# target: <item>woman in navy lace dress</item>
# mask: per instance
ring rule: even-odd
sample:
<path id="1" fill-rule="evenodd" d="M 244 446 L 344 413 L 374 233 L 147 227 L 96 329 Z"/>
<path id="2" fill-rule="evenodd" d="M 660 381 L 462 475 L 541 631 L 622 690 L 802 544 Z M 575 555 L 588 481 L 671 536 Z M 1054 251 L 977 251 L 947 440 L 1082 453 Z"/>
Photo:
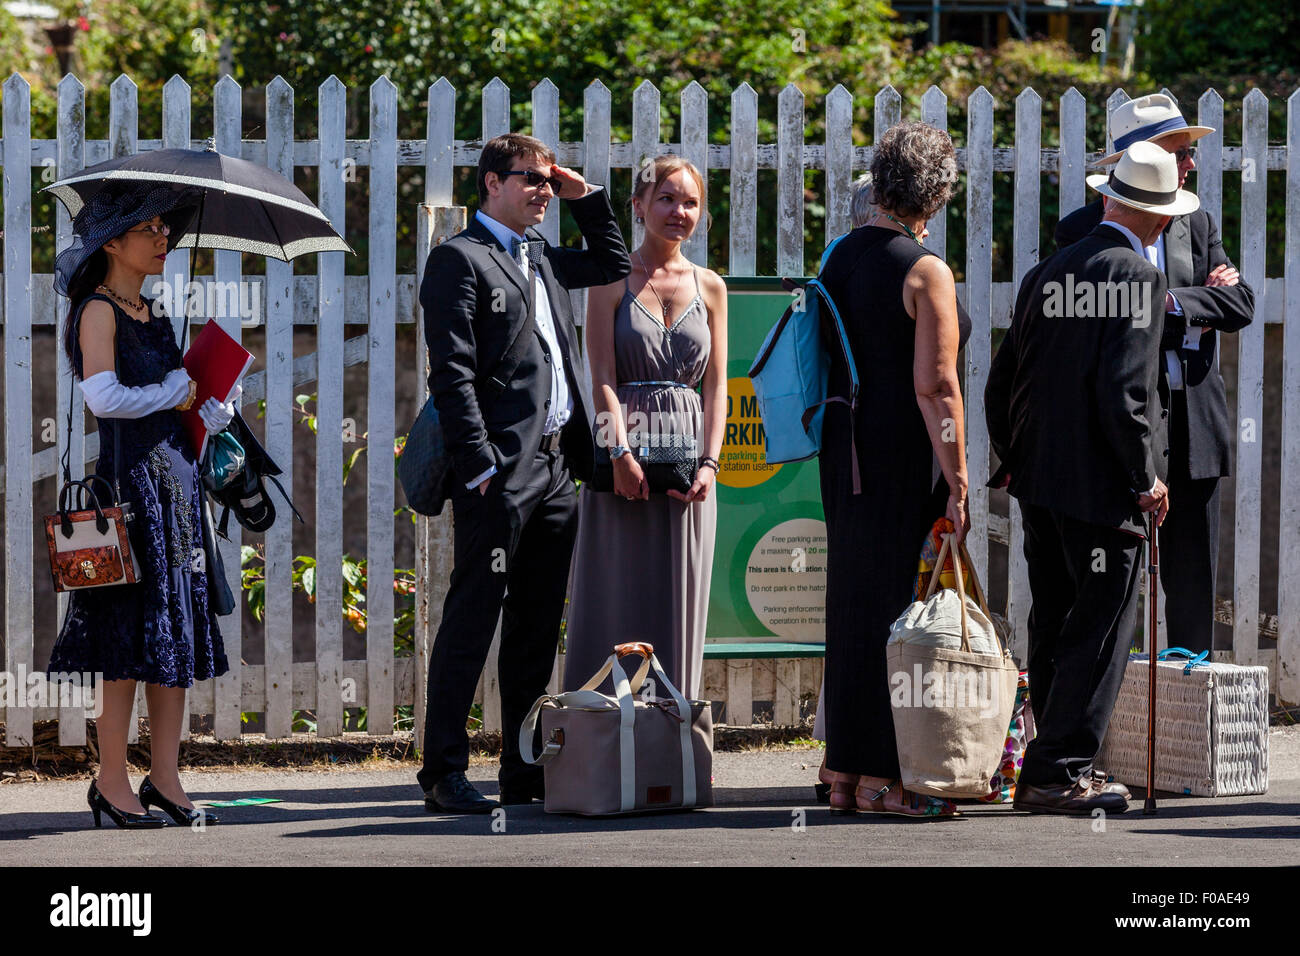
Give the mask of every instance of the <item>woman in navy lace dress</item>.
<path id="1" fill-rule="evenodd" d="M 161 272 L 172 225 L 187 221 L 193 210 L 177 209 L 178 193 L 166 187 L 126 190 L 115 187 L 93 197 L 74 222 L 75 239 L 56 264 L 56 289 L 71 300 L 63 343 L 87 404 L 98 420 L 100 449 L 96 473 L 119 488 L 131 511 L 130 538 L 142 575 L 137 583 L 72 591 L 49 670 L 101 673 L 103 711 L 96 724 L 101 769 L 87 796 L 98 826 L 104 812 L 120 826 L 157 827 L 166 822 L 146 809 L 156 804 L 178 823 L 190 823 L 203 813 L 194 809 L 180 784 L 177 761 L 187 686 L 226 673 L 228 664 L 217 622 L 209 605 L 201 522 L 201 483 L 193 449 L 182 427 L 180 413 L 192 404 L 196 387 L 184 370 L 172 323 L 159 304 L 138 294 L 145 277 Z M 145 682 L 150 724 L 151 766 L 137 799 L 126 771 L 126 744 L 137 680 Z M 211 399 L 200 412 L 210 433 L 222 429 L 234 412 Z"/>

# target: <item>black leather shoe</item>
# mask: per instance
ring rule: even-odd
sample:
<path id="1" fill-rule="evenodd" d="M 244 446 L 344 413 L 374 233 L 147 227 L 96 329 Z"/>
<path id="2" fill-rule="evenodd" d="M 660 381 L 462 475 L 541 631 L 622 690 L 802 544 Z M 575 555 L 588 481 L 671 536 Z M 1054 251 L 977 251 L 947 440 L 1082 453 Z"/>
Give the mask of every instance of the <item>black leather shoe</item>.
<path id="1" fill-rule="evenodd" d="M 140 814 L 125 812 L 112 805 L 98 789 L 96 782 L 92 780 L 87 796 L 88 804 L 92 812 L 96 828 L 102 826 L 102 814 L 106 814 L 119 828 L 136 829 L 158 829 L 166 826 L 166 821 L 147 812 Z"/>
<path id="2" fill-rule="evenodd" d="M 1021 783 L 1017 785 L 1013 805 L 1015 809 L 1029 812 L 1071 815 L 1091 815 L 1097 808 L 1109 813 L 1122 813 L 1128 809 L 1128 801 L 1118 793 L 1100 792 L 1093 789 L 1093 777 L 1089 774 L 1084 774 L 1073 784 L 1054 784 L 1040 787 Z"/>
<path id="3" fill-rule="evenodd" d="M 478 814 L 491 812 L 498 804 L 485 798 L 470 783 L 463 772 L 452 772 L 439 779 L 425 795 L 425 810 L 434 813 Z"/>
<path id="4" fill-rule="evenodd" d="M 1092 779 L 1092 788 L 1094 792 L 1119 794 L 1126 801 L 1131 799 L 1131 793 L 1125 785 L 1117 781 L 1108 782 L 1108 773 L 1095 769 L 1089 771 Z"/>
<path id="5" fill-rule="evenodd" d="M 545 801 L 544 781 L 539 781 L 533 784 L 501 785 L 498 799 L 501 805 L 518 805 L 530 803 L 534 800 Z"/>
<path id="6" fill-rule="evenodd" d="M 152 784 L 147 776 L 140 787 L 139 796 L 141 804 L 147 809 L 152 805 L 156 805 L 170 816 L 176 824 L 184 826 L 204 826 L 219 823 L 219 817 L 211 812 L 198 808 L 185 809 L 168 799 Z M 202 824 L 197 823 L 202 818 Z"/>

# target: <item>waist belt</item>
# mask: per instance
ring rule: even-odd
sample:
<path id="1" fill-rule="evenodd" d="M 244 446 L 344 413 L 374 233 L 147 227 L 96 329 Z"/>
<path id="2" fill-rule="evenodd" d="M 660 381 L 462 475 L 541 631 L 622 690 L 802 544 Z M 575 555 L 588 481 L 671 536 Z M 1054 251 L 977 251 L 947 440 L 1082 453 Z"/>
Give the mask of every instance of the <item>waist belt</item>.
<path id="1" fill-rule="evenodd" d="M 561 443 L 562 430 L 543 435 L 541 441 L 539 448 L 541 452 L 549 454 L 559 450 Z"/>
<path id="2" fill-rule="evenodd" d="M 619 387 L 654 387 L 677 388 L 694 391 L 694 386 L 683 383 L 672 381 L 631 381 L 619 383 Z"/>

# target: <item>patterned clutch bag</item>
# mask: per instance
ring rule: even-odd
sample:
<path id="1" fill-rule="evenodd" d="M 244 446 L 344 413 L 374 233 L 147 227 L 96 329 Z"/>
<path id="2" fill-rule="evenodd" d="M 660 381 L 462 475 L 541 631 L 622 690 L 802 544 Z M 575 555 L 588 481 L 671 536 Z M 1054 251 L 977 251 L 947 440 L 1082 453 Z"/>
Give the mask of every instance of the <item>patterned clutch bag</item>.
<path id="1" fill-rule="evenodd" d="M 100 476 L 91 476 L 83 481 L 66 481 L 60 493 L 58 511 L 45 517 L 45 529 L 55 591 L 66 591 L 133 583 L 140 579 L 139 565 L 132 550 L 127 528 L 131 516 L 128 505 L 101 506 L 91 486 L 92 481 L 109 484 Z M 76 510 L 69 510 L 71 492 L 78 489 Z M 87 497 L 91 506 L 86 509 Z"/>
<path id="2" fill-rule="evenodd" d="M 696 436 L 660 435 L 652 443 L 638 444 L 647 437 L 634 433 L 629 435 L 630 453 L 636 457 L 652 493 L 663 493 L 671 489 L 685 494 L 689 491 L 699 470 Z M 594 491 L 614 491 L 613 467 L 608 448 L 597 446 L 593 478 L 591 484 Z"/>

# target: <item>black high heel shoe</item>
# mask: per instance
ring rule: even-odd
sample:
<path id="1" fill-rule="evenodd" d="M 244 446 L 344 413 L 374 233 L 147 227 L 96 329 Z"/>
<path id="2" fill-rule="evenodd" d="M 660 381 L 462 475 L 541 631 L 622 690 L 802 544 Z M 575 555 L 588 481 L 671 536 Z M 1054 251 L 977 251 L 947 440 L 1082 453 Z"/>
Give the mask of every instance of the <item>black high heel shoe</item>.
<path id="1" fill-rule="evenodd" d="M 101 814 L 106 813 L 119 828 L 134 829 L 155 829 L 164 827 L 166 824 L 164 820 L 147 812 L 140 814 L 125 812 L 112 805 L 98 789 L 96 781 L 92 780 L 87 796 L 88 805 L 92 811 L 96 828 L 102 826 Z"/>
<path id="2" fill-rule="evenodd" d="M 156 805 L 169 815 L 178 825 L 189 826 L 202 818 L 204 826 L 219 823 L 219 816 L 198 808 L 184 809 L 161 794 L 147 776 L 140 787 L 139 798 L 141 803 L 147 809 L 152 805 Z"/>

